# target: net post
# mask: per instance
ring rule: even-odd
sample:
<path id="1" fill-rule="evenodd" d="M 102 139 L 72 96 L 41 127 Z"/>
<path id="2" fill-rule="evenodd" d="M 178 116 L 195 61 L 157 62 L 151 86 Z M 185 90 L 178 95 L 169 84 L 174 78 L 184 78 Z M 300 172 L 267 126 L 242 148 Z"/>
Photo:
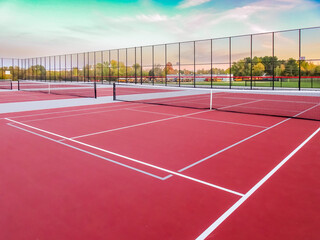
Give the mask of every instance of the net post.
<path id="1" fill-rule="evenodd" d="M 211 88 L 210 93 L 210 110 L 212 110 L 212 106 L 213 96 L 213 91 Z"/>
<path id="2" fill-rule="evenodd" d="M 94 98 L 97 98 L 97 85 L 95 80 L 94 83 Z"/>
<path id="3" fill-rule="evenodd" d="M 14 89 L 13 88 L 13 84 L 11 80 L 10 82 L 10 90 Z M 19 82 L 19 79 L 18 80 Z"/>
<path id="4" fill-rule="evenodd" d="M 20 80 L 18 78 L 18 90 L 20 90 Z"/>
<path id="5" fill-rule="evenodd" d="M 116 86 L 114 82 L 113 84 L 113 99 L 115 102 L 116 98 Z"/>

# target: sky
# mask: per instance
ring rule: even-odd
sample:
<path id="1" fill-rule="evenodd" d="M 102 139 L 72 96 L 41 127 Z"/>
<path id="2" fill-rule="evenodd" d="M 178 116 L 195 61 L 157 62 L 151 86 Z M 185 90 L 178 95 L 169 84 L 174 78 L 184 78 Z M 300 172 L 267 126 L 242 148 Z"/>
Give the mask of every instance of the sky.
<path id="1" fill-rule="evenodd" d="M 12 57 L 19 58 L 36 57 L 121 48 L 193 40 L 213 38 L 298 28 L 320 26 L 320 0 L 246 0 L 242 1 L 234 0 L 165 0 L 161 1 L 153 0 L 120 0 L 116 1 L 102 0 L 48 0 L 44 1 L 36 0 L 0 0 L 0 57 Z"/>

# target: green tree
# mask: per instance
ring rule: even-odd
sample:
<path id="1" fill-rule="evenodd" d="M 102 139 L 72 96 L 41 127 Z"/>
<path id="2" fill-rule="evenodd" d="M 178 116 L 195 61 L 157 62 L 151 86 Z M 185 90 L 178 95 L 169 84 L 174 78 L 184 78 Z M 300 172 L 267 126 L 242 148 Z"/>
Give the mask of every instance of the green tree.
<path id="1" fill-rule="evenodd" d="M 299 67 L 296 61 L 292 58 L 290 58 L 285 64 L 285 68 L 284 72 L 286 76 L 297 76 L 299 72 Z"/>
<path id="2" fill-rule="evenodd" d="M 230 73 L 226 70 L 218 68 L 213 68 L 212 70 L 212 74 L 217 74 L 215 75 L 222 74 L 228 74 Z"/>
<path id="3" fill-rule="evenodd" d="M 166 70 L 165 70 L 167 75 L 174 74 L 175 74 L 175 70 L 174 72 L 173 66 L 171 62 L 168 62 L 166 65 Z"/>
<path id="4" fill-rule="evenodd" d="M 265 65 L 259 62 L 260 63 L 255 64 L 253 67 L 253 75 L 256 76 L 262 76 L 264 74 L 265 70 Z"/>
<path id="5" fill-rule="evenodd" d="M 246 58 L 242 60 L 240 60 L 237 62 L 233 62 L 231 69 L 234 76 L 250 76 L 251 74 L 251 60 L 250 58 Z"/>
<path id="6" fill-rule="evenodd" d="M 315 67 L 314 72 L 314 76 L 320 76 L 320 65 L 319 65 Z"/>
<path id="7" fill-rule="evenodd" d="M 275 68 L 274 72 L 275 76 L 283 76 L 284 75 L 285 65 L 283 64 L 280 65 L 275 67 Z"/>

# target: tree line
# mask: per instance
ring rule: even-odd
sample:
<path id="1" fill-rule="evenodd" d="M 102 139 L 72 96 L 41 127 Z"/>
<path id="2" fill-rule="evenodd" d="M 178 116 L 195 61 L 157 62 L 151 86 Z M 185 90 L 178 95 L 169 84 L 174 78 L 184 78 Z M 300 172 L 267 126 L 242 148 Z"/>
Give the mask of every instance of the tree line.
<path id="1" fill-rule="evenodd" d="M 119 76 L 131 78 L 136 76 L 148 77 L 146 76 L 164 77 L 167 75 L 175 75 L 179 74 L 185 75 L 194 74 L 193 65 L 188 65 L 193 69 L 189 69 L 183 65 L 180 65 L 180 71 L 178 65 L 174 65 L 169 61 L 165 66 L 157 65 L 153 67 L 143 67 L 139 64 L 135 64 L 131 66 L 127 66 L 122 62 L 118 62 L 114 60 L 109 62 L 99 63 L 94 66 L 92 65 L 87 65 L 82 68 L 78 68 L 76 67 L 67 69 L 49 70 L 41 65 L 35 65 L 23 70 L 16 66 L 4 67 L 0 68 L 0 78 L 5 79 L 12 79 L 12 72 L 14 81 L 19 78 L 42 78 L 59 80 L 60 79 L 68 79 L 81 77 L 89 78 L 98 77 L 102 78 L 110 77 L 112 81 Z M 276 57 L 268 56 L 263 57 L 245 58 L 232 63 L 231 72 L 234 76 L 250 76 L 252 71 L 253 76 L 268 76 L 275 74 L 275 76 L 299 76 L 299 61 L 292 58 L 285 60 L 280 60 Z M 309 61 L 301 60 L 300 62 L 301 76 L 320 76 L 320 65 L 317 65 Z M 217 74 L 230 74 L 230 68 L 221 68 L 213 67 L 211 70 L 211 65 L 196 65 L 198 69 L 194 72 L 199 75 L 204 74 Z M 5 74 L 8 70 L 10 74 Z"/>

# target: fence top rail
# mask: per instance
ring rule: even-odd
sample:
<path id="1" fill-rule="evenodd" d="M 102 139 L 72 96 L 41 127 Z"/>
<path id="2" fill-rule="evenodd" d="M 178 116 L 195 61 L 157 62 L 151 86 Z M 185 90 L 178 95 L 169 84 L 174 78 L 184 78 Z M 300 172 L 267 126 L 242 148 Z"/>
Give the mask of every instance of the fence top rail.
<path id="1" fill-rule="evenodd" d="M 229 39 L 248 36 L 253 36 L 267 34 L 278 33 L 289 32 L 307 30 L 316 29 L 320 29 L 320 26 L 314 26 L 316 27 L 299 28 L 295 29 L 291 29 L 274 31 L 270 31 L 258 33 L 249 34 L 235 35 L 224 37 L 211 38 L 205 39 L 201 39 L 184 41 L 167 43 L 152 44 L 140 46 L 135 46 L 119 48 L 90 51 L 80 52 L 74 53 L 62 54 L 46 56 L 40 56 L 36 57 L 24 58 L 24 60 L 32 59 L 37 58 L 54 57 L 79 54 L 87 54 L 106 51 L 116 51 L 130 49 L 134 49 L 146 47 L 171 45 L 175 44 L 184 43 L 188 43 L 204 41 L 211 41 L 225 39 Z M 20 59 L 18 58 L 13 58 L 16 59 Z"/>

